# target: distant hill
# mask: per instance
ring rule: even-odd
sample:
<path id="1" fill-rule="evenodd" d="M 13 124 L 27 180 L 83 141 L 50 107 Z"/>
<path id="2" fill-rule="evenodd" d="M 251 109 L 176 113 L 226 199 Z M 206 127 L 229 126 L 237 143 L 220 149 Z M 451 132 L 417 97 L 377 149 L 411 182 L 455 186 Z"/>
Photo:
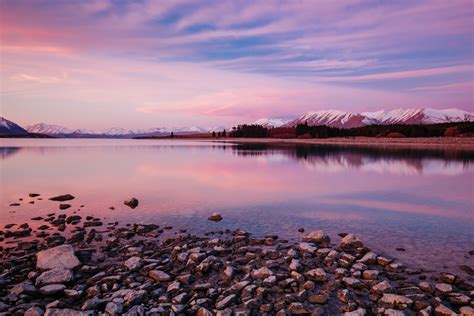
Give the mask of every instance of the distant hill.
<path id="1" fill-rule="evenodd" d="M 112 128 L 96 131 L 81 129 L 72 129 L 62 126 L 39 123 L 26 128 L 29 133 L 40 133 L 56 137 L 73 138 L 129 138 L 152 137 L 159 137 L 168 136 L 172 133 L 176 135 L 183 135 L 201 133 L 205 133 L 215 131 L 221 131 L 226 128 L 221 126 L 212 128 L 193 127 L 171 128 L 162 127 L 146 129 L 135 129 L 131 130 L 122 128 Z"/>
<path id="2" fill-rule="evenodd" d="M 3 117 L 0 117 L 0 134 L 16 134 L 14 135 L 28 134 L 28 131 L 23 128 L 17 124 L 11 121 L 10 121 Z"/>

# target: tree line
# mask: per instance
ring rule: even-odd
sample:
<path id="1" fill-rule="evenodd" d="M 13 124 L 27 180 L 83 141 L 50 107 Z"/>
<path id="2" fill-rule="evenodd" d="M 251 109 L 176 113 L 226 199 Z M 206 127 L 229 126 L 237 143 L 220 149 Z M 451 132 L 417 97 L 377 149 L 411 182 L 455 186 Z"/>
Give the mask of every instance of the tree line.
<path id="1" fill-rule="evenodd" d="M 474 136 L 474 122 L 459 122 L 457 123 L 445 123 L 421 125 L 422 124 L 410 125 L 399 124 L 393 125 L 370 125 L 353 128 L 340 128 L 323 125 L 311 126 L 306 123 L 299 124 L 295 127 L 288 127 L 268 128 L 260 125 L 250 124 L 252 125 L 245 124 L 235 127 L 228 133 L 228 137 L 256 138 L 317 138 L 340 137 L 355 137 L 359 136 L 370 137 L 388 137 L 392 138 L 405 137 L 435 137 Z"/>

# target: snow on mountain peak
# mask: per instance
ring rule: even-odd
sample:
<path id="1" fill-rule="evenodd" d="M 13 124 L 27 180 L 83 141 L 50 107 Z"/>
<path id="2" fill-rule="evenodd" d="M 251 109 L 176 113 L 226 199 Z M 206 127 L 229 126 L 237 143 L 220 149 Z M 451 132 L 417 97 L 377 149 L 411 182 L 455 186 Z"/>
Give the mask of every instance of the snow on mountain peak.
<path id="1" fill-rule="evenodd" d="M 289 122 L 289 120 L 288 119 L 280 118 L 261 118 L 252 123 L 255 125 L 260 125 L 264 127 L 279 127 Z"/>
<path id="2" fill-rule="evenodd" d="M 335 110 L 324 110 L 308 112 L 296 119 L 286 124 L 285 126 L 294 126 L 305 123 L 312 125 L 325 125 L 343 128 L 347 128 L 378 124 L 380 125 L 399 124 L 428 124 L 452 122 L 474 121 L 474 113 L 469 112 L 454 108 L 441 110 L 429 108 L 414 108 L 406 109 L 400 108 L 388 111 L 384 110 L 369 112 L 354 113 Z"/>

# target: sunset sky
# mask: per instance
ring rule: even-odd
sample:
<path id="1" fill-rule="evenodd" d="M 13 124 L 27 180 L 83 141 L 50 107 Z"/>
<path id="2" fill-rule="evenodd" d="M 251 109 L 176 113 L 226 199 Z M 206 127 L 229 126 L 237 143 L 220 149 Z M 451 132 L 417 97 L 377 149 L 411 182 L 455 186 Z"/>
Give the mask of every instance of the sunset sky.
<path id="1" fill-rule="evenodd" d="M 414 107 L 459 108 L 474 112 L 474 1 L 466 1 L 220 1 L 45 1 L 0 0 L 0 34 L 1 46 L 0 65 L 1 115 L 24 126 L 41 122 L 77 128 L 101 128 L 114 127 L 137 128 L 183 126 L 229 126 L 263 117 L 294 117 L 307 111 L 332 108 L 351 111 L 358 111 Z"/>

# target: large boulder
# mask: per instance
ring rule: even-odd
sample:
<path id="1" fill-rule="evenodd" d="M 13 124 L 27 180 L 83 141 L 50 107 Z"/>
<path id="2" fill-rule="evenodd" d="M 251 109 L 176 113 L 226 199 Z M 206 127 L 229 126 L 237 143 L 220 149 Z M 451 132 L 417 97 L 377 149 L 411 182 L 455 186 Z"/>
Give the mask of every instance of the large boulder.
<path id="1" fill-rule="evenodd" d="M 69 244 L 65 244 L 56 247 L 41 251 L 36 254 L 37 262 L 36 268 L 41 270 L 64 269 L 73 269 L 81 264 L 78 258 L 75 256 L 73 247 Z"/>

